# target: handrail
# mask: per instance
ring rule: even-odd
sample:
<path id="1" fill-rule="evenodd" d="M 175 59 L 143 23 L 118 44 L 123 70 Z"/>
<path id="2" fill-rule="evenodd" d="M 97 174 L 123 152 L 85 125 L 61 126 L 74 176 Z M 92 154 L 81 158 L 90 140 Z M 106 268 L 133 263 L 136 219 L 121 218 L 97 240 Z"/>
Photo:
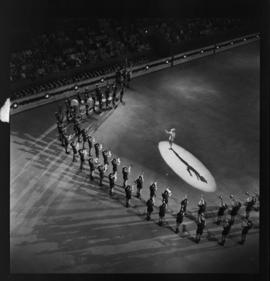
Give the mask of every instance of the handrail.
<path id="1" fill-rule="evenodd" d="M 206 46 L 202 48 L 193 49 L 189 51 L 180 53 L 176 55 L 164 57 L 154 61 L 138 65 L 132 68 L 132 77 L 135 77 L 143 75 L 166 68 L 198 58 L 213 54 L 232 48 L 258 40 L 260 38 L 259 33 L 253 33 L 245 36 L 238 37 L 230 40 L 223 41 L 219 43 Z M 112 82 L 115 77 L 115 73 L 110 73 L 98 77 L 87 79 L 83 81 L 72 83 L 68 85 L 62 86 L 56 89 L 48 90 L 32 96 L 20 98 L 13 101 L 12 102 L 10 114 L 12 115 L 34 107 L 66 98 L 75 95 L 74 88 L 77 85 L 80 90 L 84 90 L 87 86 L 90 91 L 94 90 L 95 84 L 103 82 L 103 87 L 107 81 Z M 14 108 L 14 104 L 16 104 L 17 108 Z"/>

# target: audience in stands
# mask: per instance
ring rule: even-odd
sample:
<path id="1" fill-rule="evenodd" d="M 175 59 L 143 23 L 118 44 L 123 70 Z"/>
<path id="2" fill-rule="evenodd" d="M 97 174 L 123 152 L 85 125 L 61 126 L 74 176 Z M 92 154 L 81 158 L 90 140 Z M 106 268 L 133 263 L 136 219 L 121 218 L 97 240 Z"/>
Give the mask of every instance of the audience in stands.
<path id="1" fill-rule="evenodd" d="M 65 78 L 58 78 L 57 81 L 48 82 L 27 88 L 14 93 L 14 98 L 18 98 L 34 94 L 61 86 L 91 78 L 114 71 L 123 61 L 124 57 L 130 57 L 129 61 L 134 65 L 148 61 L 150 52 L 149 35 L 153 32 L 157 31 L 172 45 L 183 41 L 187 41 L 197 38 L 236 28 L 242 24 L 239 19 L 216 18 L 210 19 L 203 19 L 199 18 L 191 19 L 182 19 L 145 18 L 132 20 L 122 23 L 115 19 L 101 19 L 93 21 L 92 24 L 82 25 L 76 23 L 68 28 L 38 35 L 32 38 L 28 49 L 16 52 L 11 54 L 10 68 L 10 80 L 13 84 L 25 81 L 30 86 L 52 74 L 59 73 L 65 74 L 65 72 L 89 66 L 89 71 L 83 70 L 78 74 L 66 75 Z M 120 61 L 117 63 L 113 62 L 114 59 Z"/>

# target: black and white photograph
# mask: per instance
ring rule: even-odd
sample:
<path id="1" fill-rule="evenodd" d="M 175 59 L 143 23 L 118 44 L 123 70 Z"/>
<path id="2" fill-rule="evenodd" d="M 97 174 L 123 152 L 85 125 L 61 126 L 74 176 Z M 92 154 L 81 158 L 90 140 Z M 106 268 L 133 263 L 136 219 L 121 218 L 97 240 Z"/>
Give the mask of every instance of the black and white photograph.
<path id="1" fill-rule="evenodd" d="M 266 197 L 262 190 L 261 155 L 262 114 L 261 55 L 263 35 L 261 29 L 261 11 L 258 1 L 158 0 L 132 1 L 111 1 L 61 0 L 19 1 L 11 0 L 8 4 L 9 29 L 8 40 L 8 91 L 1 95 L 0 113 L 1 125 L 9 128 L 8 144 L 5 150 L 10 161 L 8 167 L 7 203 L 9 244 L 7 256 L 10 274 L 132 274 L 136 273 L 219 274 L 261 274 L 261 237 L 262 225 L 261 208 Z M 269 227 L 263 227 L 264 234 L 269 234 Z"/>

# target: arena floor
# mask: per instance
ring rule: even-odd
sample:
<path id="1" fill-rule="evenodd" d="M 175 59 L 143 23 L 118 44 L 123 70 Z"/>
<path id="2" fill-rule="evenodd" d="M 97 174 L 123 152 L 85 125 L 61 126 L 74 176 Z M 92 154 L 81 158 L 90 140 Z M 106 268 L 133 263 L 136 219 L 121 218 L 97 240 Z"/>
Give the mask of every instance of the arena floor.
<path id="1" fill-rule="evenodd" d="M 145 184 L 142 201 L 134 198 L 130 209 L 124 208 L 125 200 L 123 191 L 119 185 L 113 198 L 109 197 L 107 184 L 102 187 L 89 181 L 87 164 L 83 172 L 79 172 L 79 162 L 72 164 L 72 155 L 67 155 L 57 139 L 54 112 L 57 104 L 49 104 L 11 117 L 10 241 L 12 273 L 90 273 L 173 272 L 188 273 L 259 272 L 259 236 L 258 213 L 251 213 L 256 226 L 250 231 L 245 245 L 239 245 L 241 224 L 239 217 L 224 247 L 217 244 L 222 228 L 213 223 L 220 193 L 229 203 L 229 195 L 233 194 L 241 200 L 246 200 L 245 192 L 259 191 L 259 42 L 231 49 L 231 50 L 137 78 L 131 82 L 131 88 L 124 97 L 125 105 L 120 104 L 116 109 L 88 119 L 84 125 L 107 147 L 122 160 L 122 164 L 132 164 L 131 179 L 133 180 L 144 170 Z M 203 191 L 188 184 L 167 165 L 159 151 L 159 143 L 167 140 L 164 129 L 176 128 L 175 143 L 196 157 L 210 172 L 216 181 L 216 191 Z M 208 204 L 207 228 L 199 245 L 194 242 L 196 225 L 192 215 L 185 219 L 186 233 L 174 234 L 175 216 L 179 208 L 179 203 L 186 193 L 189 200 L 188 210 L 194 211 L 202 193 Z M 158 180 L 158 206 L 161 194 L 167 186 L 173 191 L 165 227 L 158 226 L 158 209 L 154 212 L 152 222 L 145 221 L 145 202 L 149 195 L 149 184 L 154 180 Z"/>

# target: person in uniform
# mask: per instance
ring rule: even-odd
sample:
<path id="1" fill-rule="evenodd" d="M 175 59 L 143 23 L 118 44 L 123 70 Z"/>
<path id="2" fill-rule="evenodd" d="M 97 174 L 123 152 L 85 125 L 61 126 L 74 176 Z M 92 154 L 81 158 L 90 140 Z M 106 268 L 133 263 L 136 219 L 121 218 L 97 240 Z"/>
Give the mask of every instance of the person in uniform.
<path id="1" fill-rule="evenodd" d="M 131 166 L 127 167 L 126 166 L 122 168 L 123 182 L 123 186 L 125 189 L 128 178 L 128 174 L 129 175 L 131 170 Z"/>
<path id="2" fill-rule="evenodd" d="M 79 145 L 77 141 L 76 143 L 76 145 L 74 141 L 72 141 L 70 145 L 71 145 L 73 153 L 73 162 L 77 162 L 77 160 Z"/>
<path id="3" fill-rule="evenodd" d="M 243 245 L 245 243 L 247 234 L 248 234 L 248 232 L 253 226 L 253 225 L 252 221 L 245 217 L 242 222 L 242 226 L 241 239 L 239 242 L 239 244 Z"/>
<path id="4" fill-rule="evenodd" d="M 102 183 L 104 178 L 105 168 L 103 164 L 102 166 L 101 162 L 97 167 L 98 171 L 99 171 L 99 175 L 100 179 L 99 184 L 101 186 L 104 184 Z"/>
<path id="5" fill-rule="evenodd" d="M 184 214 L 183 208 L 180 208 L 180 209 L 176 216 L 176 228 L 175 232 L 178 233 L 179 233 L 179 228 L 182 222 L 183 222 L 184 216 L 185 212 Z"/>
<path id="6" fill-rule="evenodd" d="M 64 137 L 63 139 L 64 135 L 64 130 L 63 123 L 58 121 L 57 122 L 57 126 L 59 137 L 59 139 L 62 145 L 64 146 Z"/>
<path id="7" fill-rule="evenodd" d="M 157 182 L 153 182 L 150 186 L 149 188 L 150 192 L 150 197 L 153 201 L 154 202 L 155 202 L 154 198 L 156 197 L 157 187 Z"/>
<path id="8" fill-rule="evenodd" d="M 117 97 L 116 99 L 117 91 L 117 85 L 115 84 L 114 83 L 113 88 L 112 102 L 114 109 L 116 106 L 116 101 Z"/>
<path id="9" fill-rule="evenodd" d="M 84 150 L 85 146 L 86 141 L 87 143 L 88 137 L 86 129 L 82 129 L 82 133 L 83 147 Z"/>
<path id="10" fill-rule="evenodd" d="M 126 207 L 130 207 L 130 202 L 132 195 L 132 187 L 130 185 L 126 185 L 125 187 L 126 201 Z"/>
<path id="11" fill-rule="evenodd" d="M 242 205 L 240 201 L 235 199 L 233 195 L 230 195 L 231 202 L 232 204 L 231 211 L 230 213 L 231 217 L 230 221 L 232 222 L 233 225 L 236 216 L 238 213 Z"/>
<path id="12" fill-rule="evenodd" d="M 224 246 L 226 239 L 226 238 L 230 232 L 231 228 L 231 227 L 233 223 L 231 220 L 227 219 L 224 221 L 222 234 L 221 241 L 218 243 L 223 246 Z"/>
<path id="13" fill-rule="evenodd" d="M 85 100 L 84 100 L 86 112 L 86 116 L 89 116 L 90 106 L 88 102 L 89 96 L 88 98 L 88 94 L 85 94 Z"/>
<path id="14" fill-rule="evenodd" d="M 90 96 L 92 97 L 92 106 L 93 112 L 97 113 L 95 112 L 97 112 L 96 109 L 96 103 L 97 99 L 96 96 L 92 95 L 94 96 Z"/>
<path id="15" fill-rule="evenodd" d="M 79 149 L 80 163 L 80 168 L 81 172 L 83 170 L 83 166 L 86 158 L 87 153 L 85 149 L 81 148 L 83 149 Z"/>
<path id="16" fill-rule="evenodd" d="M 223 200 L 222 196 L 220 194 L 219 198 L 220 200 L 220 204 L 217 215 L 217 219 L 216 224 L 218 224 L 218 226 L 221 222 L 224 216 L 225 212 L 228 208 L 228 206 Z"/>
<path id="17" fill-rule="evenodd" d="M 106 109 L 108 109 L 110 105 L 110 99 L 109 101 L 110 95 L 110 88 L 109 84 L 107 84 L 105 89 L 105 93 L 106 105 Z"/>
<path id="18" fill-rule="evenodd" d="M 120 102 L 124 104 L 123 98 L 124 94 L 124 87 L 122 84 L 120 92 Z"/>
<path id="19" fill-rule="evenodd" d="M 206 223 L 204 213 L 201 213 L 199 216 L 198 221 L 197 219 L 197 223 L 196 238 L 195 239 L 196 243 L 199 243 L 201 238 L 201 236 L 203 233 L 204 227 L 205 229 Z"/>
<path id="20" fill-rule="evenodd" d="M 170 189 L 168 187 L 162 194 L 162 201 L 166 203 L 168 206 L 168 202 L 169 198 L 171 195 L 172 194 Z"/>
<path id="21" fill-rule="evenodd" d="M 82 130 L 78 121 L 78 120 L 75 119 L 74 124 L 74 128 L 73 128 L 76 136 L 78 139 L 79 144 L 81 142 L 81 138 Z"/>
<path id="22" fill-rule="evenodd" d="M 111 162 L 112 166 L 113 173 L 116 174 L 117 174 L 117 169 L 120 164 L 121 163 L 120 158 L 113 158 Z"/>
<path id="23" fill-rule="evenodd" d="M 146 203 L 147 208 L 147 212 L 146 219 L 149 221 L 151 219 L 151 215 L 154 209 L 154 203 L 152 198 L 149 198 Z"/>
<path id="24" fill-rule="evenodd" d="M 66 99 L 65 101 L 66 111 L 65 110 L 66 114 L 66 120 L 69 122 L 71 119 L 71 106 L 70 101 L 71 103 L 70 99 Z"/>
<path id="25" fill-rule="evenodd" d="M 107 171 L 109 163 L 108 157 L 109 159 L 111 156 L 111 152 L 109 150 L 105 149 L 102 151 L 102 152 L 104 163 L 104 165 Z"/>
<path id="26" fill-rule="evenodd" d="M 95 138 L 91 136 L 88 135 L 87 139 L 89 151 L 89 156 L 93 155 L 91 153 L 91 151 L 93 147 L 94 142 L 95 144 Z"/>
<path id="27" fill-rule="evenodd" d="M 96 96 L 99 103 L 99 108 L 101 112 L 102 110 L 102 94 L 101 90 L 97 84 L 96 87 Z"/>
<path id="28" fill-rule="evenodd" d="M 176 136 L 176 129 L 174 128 L 173 127 L 170 131 L 166 130 L 164 131 L 169 135 L 169 139 L 170 149 L 172 149 L 172 147 L 174 140 Z"/>
<path id="29" fill-rule="evenodd" d="M 167 204 L 164 202 L 163 201 L 159 208 L 159 225 L 162 226 L 164 222 L 165 218 L 165 216 L 167 209 Z"/>
<path id="30" fill-rule="evenodd" d="M 90 156 L 88 160 L 90 171 L 90 180 L 93 181 L 94 179 L 93 172 L 94 174 L 95 168 L 95 163 L 94 158 Z"/>
<path id="31" fill-rule="evenodd" d="M 187 195 L 185 195 L 184 199 L 181 201 L 180 206 L 181 206 L 180 209 L 182 209 L 185 216 L 188 202 Z"/>
<path id="32" fill-rule="evenodd" d="M 246 200 L 245 204 L 246 208 L 245 211 L 246 215 L 245 215 L 248 220 L 250 216 L 250 212 L 254 209 L 253 208 L 256 203 L 256 198 L 255 196 L 251 196 L 247 191 L 246 194 L 247 196 L 248 194 L 248 198 Z"/>
<path id="33" fill-rule="evenodd" d="M 116 84 L 120 84 L 121 80 L 121 72 L 119 67 L 116 72 L 115 78 L 115 82 Z"/>
<path id="34" fill-rule="evenodd" d="M 135 183 L 137 187 L 137 195 L 136 193 L 137 198 L 141 199 L 141 191 L 143 187 L 144 177 L 143 179 L 143 174 L 141 174 L 135 181 Z"/>
<path id="35" fill-rule="evenodd" d="M 99 158 L 101 148 L 102 150 L 102 145 L 96 142 L 94 145 L 96 158 L 100 159 Z"/>
<path id="36" fill-rule="evenodd" d="M 199 207 L 198 212 L 198 218 L 201 214 L 205 214 L 206 210 L 206 206 L 207 206 L 206 202 L 203 197 L 202 194 L 200 200 L 198 203 L 198 209 Z"/>
<path id="37" fill-rule="evenodd" d="M 108 177 L 109 177 L 109 185 L 110 189 L 109 193 L 111 197 L 112 196 L 114 191 L 115 183 L 117 179 L 117 175 L 116 174 L 111 172 Z"/>
<path id="38" fill-rule="evenodd" d="M 70 154 L 69 150 L 68 150 L 71 137 L 72 136 L 63 135 L 64 141 L 64 145 L 66 154 Z"/>

